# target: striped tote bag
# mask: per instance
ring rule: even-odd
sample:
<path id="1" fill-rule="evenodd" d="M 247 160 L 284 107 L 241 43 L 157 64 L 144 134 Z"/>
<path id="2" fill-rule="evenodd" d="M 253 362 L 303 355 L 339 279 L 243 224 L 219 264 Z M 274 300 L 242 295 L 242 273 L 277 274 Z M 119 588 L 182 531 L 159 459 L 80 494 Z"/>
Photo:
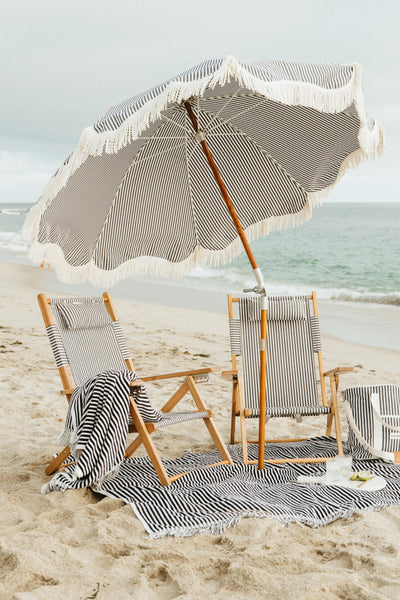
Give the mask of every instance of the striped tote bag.
<path id="1" fill-rule="evenodd" d="M 400 462 L 400 386 L 387 384 L 348 388 L 343 392 L 346 414 L 349 427 L 348 448 L 354 458 L 361 460 L 368 460 L 377 458 L 392 462 Z"/>

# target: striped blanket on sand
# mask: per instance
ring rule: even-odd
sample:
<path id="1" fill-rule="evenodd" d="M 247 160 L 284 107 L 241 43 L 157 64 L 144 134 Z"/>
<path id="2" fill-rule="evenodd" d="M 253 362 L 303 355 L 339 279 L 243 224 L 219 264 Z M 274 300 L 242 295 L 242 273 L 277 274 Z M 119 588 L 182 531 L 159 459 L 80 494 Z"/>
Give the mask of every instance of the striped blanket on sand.
<path id="1" fill-rule="evenodd" d="M 161 485 L 148 457 L 123 459 L 128 421 L 128 392 L 130 377 L 135 378 L 133 373 L 108 372 L 97 377 L 97 384 L 91 380 L 75 393 L 76 406 L 70 406 L 62 443 L 70 441 L 78 460 L 44 486 L 44 492 L 89 486 L 95 491 L 106 496 L 119 498 L 130 505 L 152 539 L 167 535 L 188 536 L 197 533 L 221 533 L 226 527 L 238 524 L 244 516 L 272 518 L 282 523 L 298 522 L 313 527 L 325 525 L 339 518 L 346 518 L 361 510 L 379 510 L 387 506 L 400 504 L 400 465 L 385 463 L 379 460 L 354 461 L 354 470 L 368 469 L 386 479 L 388 485 L 380 491 L 369 492 L 332 486 L 323 486 L 296 483 L 299 475 L 322 476 L 325 472 L 325 464 L 290 464 L 274 465 L 266 463 L 264 470 L 259 471 L 255 465 L 243 465 L 240 445 L 228 447 L 235 465 L 220 465 L 208 468 L 201 468 L 220 459 L 217 451 L 205 454 L 187 452 L 180 458 L 163 462 L 170 475 L 186 471 L 191 471 L 167 488 Z M 335 439 L 322 436 L 308 441 L 286 444 L 266 444 L 266 457 L 274 458 L 304 456 L 334 456 L 337 450 Z M 257 458 L 258 446 L 253 443 L 249 449 L 250 458 Z M 140 395 L 145 407 L 150 405 L 143 389 Z M 80 417 L 80 423 L 73 420 Z"/>
<path id="2" fill-rule="evenodd" d="M 151 538 L 158 538 L 166 535 L 189 536 L 198 533 L 214 534 L 223 532 L 229 526 L 237 525 L 243 517 L 261 517 L 274 519 L 284 524 L 295 522 L 314 527 L 326 525 L 340 518 L 347 518 L 361 510 L 379 510 L 387 506 L 400 504 L 400 465 L 386 463 L 380 460 L 354 461 L 353 470 L 369 470 L 387 480 L 387 486 L 380 491 L 370 492 L 339 487 L 296 483 L 299 475 L 323 476 L 325 472 L 325 464 L 265 464 L 264 470 L 259 471 L 256 465 L 244 465 L 242 461 L 241 446 L 227 446 L 235 464 L 201 468 L 220 459 L 217 451 L 205 454 L 188 452 L 181 458 L 163 462 L 170 475 L 191 469 L 189 473 L 176 481 L 168 488 L 160 485 L 148 458 L 131 458 L 124 460 L 117 475 L 91 488 L 101 494 L 121 499 L 130 504 Z M 268 444 L 265 451 L 266 457 L 301 456 L 335 456 L 337 448 L 335 439 L 322 436 L 308 441 L 285 444 Z M 249 450 L 249 458 L 257 458 L 258 450 L 257 444 L 252 444 Z"/>

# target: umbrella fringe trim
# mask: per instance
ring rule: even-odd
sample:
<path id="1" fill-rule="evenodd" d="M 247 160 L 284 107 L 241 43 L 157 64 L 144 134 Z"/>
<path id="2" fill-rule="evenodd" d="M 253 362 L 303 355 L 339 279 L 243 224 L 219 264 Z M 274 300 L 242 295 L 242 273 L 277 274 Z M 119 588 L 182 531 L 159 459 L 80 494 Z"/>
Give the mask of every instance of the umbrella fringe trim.
<path id="1" fill-rule="evenodd" d="M 50 243 L 42 244 L 36 240 L 32 242 L 29 252 L 29 257 L 32 262 L 38 264 L 44 261 L 50 264 L 60 280 L 68 284 L 77 284 L 87 281 L 98 287 L 110 287 L 122 280 L 131 276 L 149 273 L 166 277 L 179 278 L 186 274 L 199 264 L 205 266 L 216 267 L 221 266 L 231 261 L 244 250 L 240 239 L 235 239 L 226 249 L 216 251 L 208 250 L 198 246 L 188 258 L 178 263 L 172 263 L 165 259 L 148 256 L 140 256 L 129 260 L 110 271 L 104 270 L 96 266 L 93 261 L 81 266 L 74 266 L 68 263 L 60 246 Z M 253 225 L 245 230 L 246 237 L 251 241 L 272 231 L 295 226 L 311 218 L 313 205 L 319 205 L 319 196 L 314 195 L 313 199 L 308 200 L 304 208 L 299 213 L 265 220 Z"/>
<path id="2" fill-rule="evenodd" d="M 325 112 L 340 112 L 349 106 L 354 102 L 360 121 L 359 140 L 360 148 L 367 158 L 374 158 L 382 155 L 384 148 L 384 136 L 382 126 L 376 122 L 370 122 L 365 112 L 361 81 L 361 67 L 356 63 L 352 64 L 353 74 L 347 85 L 337 89 L 326 89 L 310 83 L 291 81 L 278 81 L 266 83 L 253 76 L 233 56 L 228 56 L 212 75 L 194 82 L 170 81 L 165 90 L 124 121 L 118 129 L 98 134 L 93 127 L 88 127 L 82 132 L 77 149 L 67 158 L 56 173 L 48 183 L 39 201 L 30 211 L 22 229 L 22 236 L 28 240 L 37 237 L 40 218 L 49 204 L 65 186 L 69 179 L 89 156 L 97 156 L 103 153 L 115 153 L 137 138 L 149 125 L 160 117 L 161 112 L 171 102 L 181 102 L 195 95 L 203 96 L 206 88 L 224 84 L 232 78 L 236 78 L 240 84 L 272 100 L 291 105 L 303 105 Z"/>
<path id="3" fill-rule="evenodd" d="M 77 284 L 87 281 L 98 287 L 111 287 L 118 282 L 131 276 L 149 273 L 166 277 L 179 278 L 186 274 L 199 264 L 204 266 L 217 267 L 228 263 L 238 256 L 243 250 L 242 242 L 238 238 L 223 250 L 213 251 L 199 247 L 184 261 L 177 263 L 172 263 L 165 259 L 156 257 L 142 256 L 134 258 L 109 271 L 97 267 L 93 261 L 81 266 L 74 266 L 68 263 L 60 246 L 50 243 L 42 244 L 35 240 L 30 244 L 29 257 L 33 263 L 39 264 L 43 261 L 50 263 L 60 280 L 69 284 Z M 246 237 L 250 242 L 273 231 L 294 227 L 310 219 L 314 207 L 319 207 L 324 199 L 343 176 L 348 169 L 355 167 L 368 158 L 364 150 L 358 149 L 347 157 L 342 164 L 334 183 L 324 189 L 308 194 L 306 203 L 302 210 L 294 214 L 268 218 L 245 229 Z"/>

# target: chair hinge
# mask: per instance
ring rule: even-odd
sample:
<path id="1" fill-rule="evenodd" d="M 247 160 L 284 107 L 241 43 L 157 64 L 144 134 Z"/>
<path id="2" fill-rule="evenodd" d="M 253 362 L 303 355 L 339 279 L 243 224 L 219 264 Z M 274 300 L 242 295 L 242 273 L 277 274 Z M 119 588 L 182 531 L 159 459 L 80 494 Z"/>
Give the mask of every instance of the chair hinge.
<path id="1" fill-rule="evenodd" d="M 209 381 L 209 375 L 207 374 L 201 374 L 197 375 L 193 375 L 193 379 L 197 382 L 200 383 Z"/>

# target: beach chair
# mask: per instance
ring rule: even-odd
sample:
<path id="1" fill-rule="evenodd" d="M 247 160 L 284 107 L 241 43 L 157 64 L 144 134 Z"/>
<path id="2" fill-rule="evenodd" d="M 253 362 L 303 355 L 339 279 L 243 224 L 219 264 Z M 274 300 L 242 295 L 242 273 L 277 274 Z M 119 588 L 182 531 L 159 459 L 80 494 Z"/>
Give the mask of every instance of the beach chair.
<path id="1" fill-rule="evenodd" d="M 69 401 L 75 386 L 81 385 L 90 378 L 108 369 L 135 371 L 110 295 L 104 292 L 103 297 L 93 298 L 59 298 L 49 299 L 43 293 L 37 297 L 63 388 L 61 392 Z M 219 368 L 204 368 L 200 369 L 143 377 L 139 382 L 131 381 L 131 389 L 146 382 L 158 381 L 173 378 L 184 378 L 183 382 L 161 410 L 163 417 L 157 422 L 145 422 L 131 395 L 130 400 L 130 410 L 131 422 L 129 430 L 138 434 L 133 442 L 128 445 L 125 456 L 129 458 L 143 443 L 162 485 L 168 485 L 186 473 L 170 476 L 169 477 L 151 437 L 152 433 L 169 425 L 186 423 L 192 420 L 203 420 L 221 456 L 221 462 L 213 464 L 233 464 L 230 455 L 212 420 L 213 412 L 205 406 L 197 386 L 198 382 L 207 380 L 210 372 L 219 371 Z M 48 476 L 63 466 L 71 451 L 66 446 L 50 463 L 45 471 Z M 198 411 L 171 412 L 179 402 L 187 393 L 191 394 Z"/>
<path id="2" fill-rule="evenodd" d="M 274 417 L 292 417 L 299 421 L 304 417 L 322 415 L 327 415 L 326 435 L 330 437 L 334 420 L 338 454 L 343 454 L 337 399 L 337 392 L 340 374 L 352 371 L 353 367 L 340 367 L 324 372 L 316 293 L 312 292 L 311 296 L 280 296 L 268 297 L 267 328 L 267 369 L 265 422 Z M 261 418 L 260 411 L 259 371 L 260 359 L 260 320 L 261 306 L 259 297 L 252 295 L 236 298 L 228 294 L 228 306 L 232 370 L 223 372 L 224 377 L 232 380 L 231 444 L 235 443 L 235 421 L 239 417 L 244 463 L 254 463 L 258 461 L 248 459 L 246 419 Z M 324 462 L 327 458 L 315 457 L 265 460 L 275 463 L 294 462 Z M 309 438 L 266 440 L 275 443 L 303 441 Z M 325 378 L 330 379 L 330 401 L 327 398 Z M 262 422 L 259 431 L 264 431 Z M 316 387 L 319 382 L 320 394 Z"/>

